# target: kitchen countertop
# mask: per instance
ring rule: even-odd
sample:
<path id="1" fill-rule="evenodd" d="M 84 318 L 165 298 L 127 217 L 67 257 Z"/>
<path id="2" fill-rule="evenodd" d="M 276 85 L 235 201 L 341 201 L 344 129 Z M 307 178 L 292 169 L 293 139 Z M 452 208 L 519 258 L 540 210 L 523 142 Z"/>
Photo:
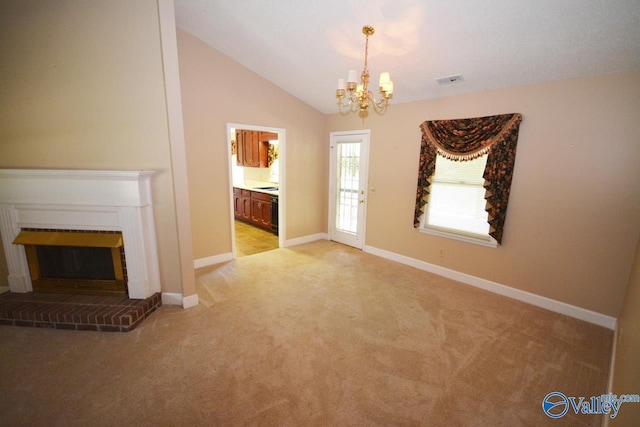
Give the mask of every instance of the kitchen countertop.
<path id="1" fill-rule="evenodd" d="M 245 185 L 234 185 L 233 187 L 252 191 L 264 193 L 277 196 L 279 195 L 279 190 L 266 190 L 263 188 L 258 188 L 261 187 L 266 187 L 270 185 L 249 186 Z M 273 187 L 277 187 L 277 185 L 272 185 Z"/>

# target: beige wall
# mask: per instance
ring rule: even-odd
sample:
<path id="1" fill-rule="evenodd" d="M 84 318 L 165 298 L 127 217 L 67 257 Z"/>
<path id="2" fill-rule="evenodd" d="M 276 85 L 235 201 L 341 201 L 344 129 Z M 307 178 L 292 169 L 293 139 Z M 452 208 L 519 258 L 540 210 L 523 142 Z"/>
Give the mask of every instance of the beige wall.
<path id="1" fill-rule="evenodd" d="M 384 117 L 372 116 L 363 123 L 359 118 L 321 114 L 183 31 L 177 31 L 195 259 L 231 251 L 226 136 L 227 121 L 287 129 L 287 238 L 291 239 L 327 231 L 327 206 L 328 132 L 366 128 L 372 129 L 370 187 L 377 191 L 369 196 L 366 244 L 617 317 L 620 312 L 638 238 L 640 215 L 638 204 L 640 151 L 638 113 L 640 109 L 640 71 L 534 85 L 392 106 Z M 0 86 L 0 167 L 131 169 L 157 169 L 153 184 L 163 292 L 181 292 L 179 256 L 158 20 L 158 5 L 152 0 L 129 2 L 60 0 L 56 1 L 5 1 L 0 19 L 0 73 L 3 77 Z M 420 138 L 418 126 L 423 120 L 487 115 L 519 111 L 523 116 L 511 201 L 502 247 L 491 249 L 417 233 L 411 226 Z M 439 257 L 439 249 L 445 249 L 445 258 Z"/>
<path id="2" fill-rule="evenodd" d="M 635 256 L 635 260 L 632 273 L 626 293 L 621 315 L 618 322 L 618 331 L 613 383 L 611 392 L 618 395 L 625 394 L 640 394 L 640 370 L 637 365 L 640 359 L 640 242 L 639 240 Z M 625 403 L 621 407 L 617 417 L 609 423 L 613 426 L 636 426 L 640 416 L 640 403 Z"/>
<path id="3" fill-rule="evenodd" d="M 178 46 L 189 187 L 192 219 L 194 258 L 199 259 L 231 252 L 231 223 L 230 188 L 227 153 L 227 123 L 234 123 L 286 129 L 286 238 L 290 239 L 325 232 L 327 228 L 327 206 L 328 136 L 324 131 L 324 115 L 215 50 L 187 32 L 178 29 Z"/>
<path id="4" fill-rule="evenodd" d="M 2 77 L 0 85 L 0 168 L 138 169 L 153 169 L 157 172 L 152 181 L 162 287 L 163 292 L 182 293 L 165 94 L 160 37 L 158 3 L 154 0 L 139 0 L 132 2 L 61 0 L 52 1 L 44 0 L 32 1 L 3 1 L 0 16 L 0 73 Z"/>
<path id="5" fill-rule="evenodd" d="M 348 118 L 334 114 L 327 118 L 327 132 L 371 128 L 371 144 L 369 186 L 376 193 L 369 193 L 366 244 L 615 317 L 619 315 L 640 230 L 640 167 L 640 119 L 640 71 L 511 88 L 412 103 L 393 105 L 383 117 L 371 115 L 364 123 L 355 115 Z M 418 233 L 412 226 L 421 135 L 418 126 L 425 120 L 472 117 L 513 112 L 523 113 L 513 184 L 502 246 L 494 249 Z M 439 249 L 445 249 L 445 257 L 439 257 Z"/>

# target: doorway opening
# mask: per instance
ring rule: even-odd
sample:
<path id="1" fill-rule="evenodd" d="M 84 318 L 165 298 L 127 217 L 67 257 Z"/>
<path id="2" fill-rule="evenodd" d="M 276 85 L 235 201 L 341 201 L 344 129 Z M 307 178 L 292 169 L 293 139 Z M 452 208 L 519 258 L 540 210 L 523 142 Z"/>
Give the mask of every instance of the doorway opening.
<path id="1" fill-rule="evenodd" d="M 285 218 L 286 194 L 285 166 L 286 152 L 286 129 L 233 123 L 227 123 L 227 131 L 231 212 L 231 233 L 233 258 L 251 255 L 283 247 L 285 240 L 286 222 Z"/>

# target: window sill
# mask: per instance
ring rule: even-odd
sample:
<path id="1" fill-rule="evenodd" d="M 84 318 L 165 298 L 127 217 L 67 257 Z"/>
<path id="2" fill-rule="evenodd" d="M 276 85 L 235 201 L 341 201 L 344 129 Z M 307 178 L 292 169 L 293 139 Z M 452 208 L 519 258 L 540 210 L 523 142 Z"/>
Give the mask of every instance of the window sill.
<path id="1" fill-rule="evenodd" d="M 496 240 L 489 236 L 476 236 L 464 234 L 459 234 L 451 230 L 431 227 L 418 228 L 420 233 L 422 233 L 436 236 L 465 242 L 493 248 L 497 248 L 498 244 Z"/>

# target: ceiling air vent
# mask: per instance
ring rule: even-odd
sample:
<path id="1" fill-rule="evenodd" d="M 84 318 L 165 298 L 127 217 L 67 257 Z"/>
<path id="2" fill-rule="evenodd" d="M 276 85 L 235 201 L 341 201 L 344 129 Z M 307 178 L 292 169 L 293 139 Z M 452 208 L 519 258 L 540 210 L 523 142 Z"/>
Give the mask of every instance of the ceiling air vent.
<path id="1" fill-rule="evenodd" d="M 459 75 L 454 75 L 437 78 L 435 79 L 438 84 L 443 85 L 455 83 L 459 82 L 463 80 L 462 76 L 458 74 Z"/>

